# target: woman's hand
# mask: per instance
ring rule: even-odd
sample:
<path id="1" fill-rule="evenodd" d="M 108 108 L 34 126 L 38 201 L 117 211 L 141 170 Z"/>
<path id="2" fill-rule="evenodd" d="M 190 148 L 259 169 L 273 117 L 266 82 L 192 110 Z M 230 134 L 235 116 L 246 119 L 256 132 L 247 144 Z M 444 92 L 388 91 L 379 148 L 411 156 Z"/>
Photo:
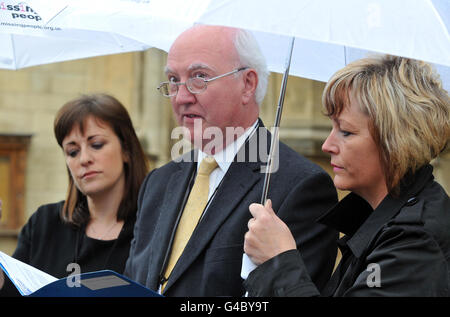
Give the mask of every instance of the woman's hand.
<path id="1" fill-rule="evenodd" d="M 245 234 L 244 251 L 250 258 L 254 264 L 259 265 L 271 258 L 279 254 L 289 250 L 296 249 L 296 242 L 287 226 L 275 213 L 272 208 L 272 204 L 270 200 L 268 200 L 265 206 L 254 203 L 249 206 L 249 210 L 253 217 L 249 220 L 248 225 L 249 231 Z"/>

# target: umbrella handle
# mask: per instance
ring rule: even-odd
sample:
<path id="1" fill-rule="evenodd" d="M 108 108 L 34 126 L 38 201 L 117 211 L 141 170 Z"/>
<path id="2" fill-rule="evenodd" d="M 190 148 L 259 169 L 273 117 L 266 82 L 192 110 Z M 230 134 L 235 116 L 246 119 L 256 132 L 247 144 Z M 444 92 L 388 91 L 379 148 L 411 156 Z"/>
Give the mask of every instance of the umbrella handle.
<path id="1" fill-rule="evenodd" d="M 272 172 L 274 155 L 276 152 L 276 146 L 278 145 L 279 133 L 279 129 L 284 102 L 291 61 L 295 38 L 296 37 L 292 37 L 289 49 L 288 59 L 287 57 L 285 72 L 284 71 L 280 93 L 275 120 L 271 143 L 268 160 L 266 168 L 263 189 L 262 195 L 260 203 L 265 206 L 267 199 L 270 182 L 270 177 Z"/>

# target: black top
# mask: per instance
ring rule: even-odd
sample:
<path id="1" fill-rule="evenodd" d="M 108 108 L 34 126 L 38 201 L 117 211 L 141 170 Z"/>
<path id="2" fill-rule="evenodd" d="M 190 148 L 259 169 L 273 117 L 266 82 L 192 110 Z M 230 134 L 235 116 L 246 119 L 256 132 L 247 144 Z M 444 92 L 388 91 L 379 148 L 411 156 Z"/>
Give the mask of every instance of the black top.
<path id="1" fill-rule="evenodd" d="M 79 228 L 67 223 L 63 222 L 60 216 L 60 211 L 63 206 L 64 200 L 58 203 L 43 205 L 32 215 L 27 223 L 22 229 L 19 236 L 18 245 L 12 257 L 31 265 L 57 278 L 63 278 L 74 272 L 66 269 L 69 263 L 77 263 L 80 267 L 81 273 L 109 269 L 122 274 L 128 257 L 130 245 L 133 236 L 134 216 L 126 221 L 117 239 L 106 241 L 94 239 L 85 235 L 85 227 Z M 5 285 L 0 295 L 18 294 L 9 279 L 5 277 Z"/>
<path id="2" fill-rule="evenodd" d="M 396 296 L 450 296 L 450 199 L 444 189 L 433 180 L 431 165 L 426 165 L 414 174 L 403 179 L 400 196 L 387 195 L 375 210 L 365 201 L 354 193 L 349 194 L 331 210 L 321 218 L 320 222 L 337 229 L 346 235 L 338 241 L 342 254 L 342 260 L 324 290 L 320 293 L 312 283 L 305 268 L 301 254 L 303 250 L 289 250 L 265 262 L 252 272 L 246 282 L 246 286 L 251 296 Z"/>

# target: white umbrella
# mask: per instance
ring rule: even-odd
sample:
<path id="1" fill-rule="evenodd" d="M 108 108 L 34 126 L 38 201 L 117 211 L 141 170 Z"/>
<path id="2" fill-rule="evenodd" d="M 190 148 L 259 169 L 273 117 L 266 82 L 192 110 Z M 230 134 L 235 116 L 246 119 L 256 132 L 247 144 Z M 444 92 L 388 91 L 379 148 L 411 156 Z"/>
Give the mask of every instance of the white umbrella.
<path id="1" fill-rule="evenodd" d="M 334 72 L 353 60 L 360 58 L 370 52 L 385 53 L 418 59 L 444 66 L 450 67 L 450 39 L 448 29 L 450 21 L 450 0 L 374 0 L 370 1 L 352 0 L 331 1 L 323 0 L 288 0 L 280 1 L 248 0 L 244 1 L 230 0 L 212 0 L 202 16 L 197 21 L 202 23 L 234 26 L 260 32 L 257 36 L 273 70 L 284 67 L 284 60 L 276 57 L 287 53 L 291 37 L 295 37 L 295 41 L 290 74 L 322 81 L 327 81 Z"/>
<path id="2" fill-rule="evenodd" d="M 16 69 L 43 64 L 96 56 L 144 50 L 150 47 L 149 45 L 114 33 L 91 30 L 74 30 L 45 26 L 44 22 L 65 7 L 64 2 L 49 6 L 47 1 L 39 0 L 39 11 L 25 2 L 3 0 L 0 4 L 0 68 L 9 69 Z"/>
<path id="3" fill-rule="evenodd" d="M 286 67 L 285 62 L 292 36 L 296 39 L 289 74 L 326 82 L 334 72 L 354 60 L 363 57 L 369 52 L 385 53 L 423 60 L 434 64 L 443 78 L 445 87 L 450 91 L 450 41 L 448 29 L 450 18 L 450 0 L 373 0 L 369 1 L 353 0 L 285 0 L 281 1 L 265 0 L 97 0 L 66 0 L 67 7 L 52 18 L 46 25 L 117 33 L 167 51 L 173 41 L 182 31 L 196 23 L 224 25 L 244 28 L 253 31 L 266 57 L 270 71 L 283 73 Z"/>
<path id="4" fill-rule="evenodd" d="M 52 18 L 49 14 L 45 25 L 74 29 L 95 30 L 120 34 L 145 43 L 157 48 L 167 51 L 174 40 L 180 33 L 194 24 L 210 4 L 210 0 L 87 0 L 65 0 L 65 8 L 56 13 Z M 28 2 L 39 4 L 40 0 L 29 0 Z"/>
<path id="5" fill-rule="evenodd" d="M 0 54 L 0 68 L 7 69 L 18 69 L 38 65 L 71 60 L 97 56 L 145 50 L 150 46 L 118 35 L 107 34 L 103 32 L 89 32 L 89 38 L 82 35 L 81 31 L 76 32 L 81 37 L 75 38 L 73 32 L 69 32 L 71 37 L 39 36 L 0 33 L 0 41 L 1 45 Z"/>

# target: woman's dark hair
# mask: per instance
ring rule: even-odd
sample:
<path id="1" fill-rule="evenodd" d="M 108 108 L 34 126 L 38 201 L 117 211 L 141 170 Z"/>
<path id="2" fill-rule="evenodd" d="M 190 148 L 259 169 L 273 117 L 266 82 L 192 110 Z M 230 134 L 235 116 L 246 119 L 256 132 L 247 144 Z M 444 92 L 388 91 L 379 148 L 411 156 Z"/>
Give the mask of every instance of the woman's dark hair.
<path id="1" fill-rule="evenodd" d="M 84 124 L 86 119 L 91 116 L 110 126 L 119 139 L 124 154 L 129 158 L 128 163 L 124 163 L 125 179 L 125 189 L 123 198 L 119 206 L 117 217 L 118 221 L 127 219 L 130 214 L 135 214 L 137 207 L 137 199 L 140 186 L 148 171 L 148 162 L 135 131 L 129 115 L 125 107 L 115 98 L 106 94 L 94 94 L 90 95 L 84 95 L 68 102 L 58 111 L 54 121 L 54 131 L 56 139 L 61 148 L 64 138 L 71 132 L 74 127 L 78 126 L 81 132 L 84 133 Z M 90 218 L 86 197 L 76 186 L 68 168 L 69 184 L 65 203 L 61 212 L 61 216 L 64 221 L 79 226 L 86 225 Z"/>

